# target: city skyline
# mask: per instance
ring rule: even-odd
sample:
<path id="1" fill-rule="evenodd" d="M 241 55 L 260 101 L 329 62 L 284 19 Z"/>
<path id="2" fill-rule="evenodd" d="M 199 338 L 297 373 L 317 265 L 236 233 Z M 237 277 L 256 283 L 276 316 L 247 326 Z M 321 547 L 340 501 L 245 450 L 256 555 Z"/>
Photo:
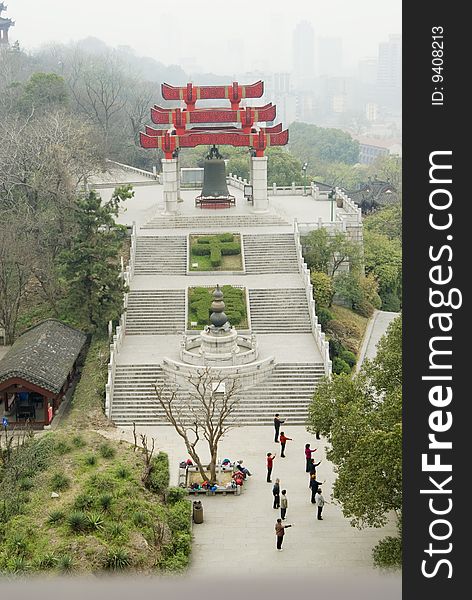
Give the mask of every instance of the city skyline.
<path id="1" fill-rule="evenodd" d="M 74 5 L 58 0 L 45 0 L 33 4 L 27 0 L 10 0 L 7 13 L 16 23 L 10 34 L 12 41 L 18 40 L 26 50 L 33 50 L 46 43 L 66 43 L 89 37 L 97 37 L 112 47 L 129 46 L 139 55 L 149 56 L 165 64 L 180 64 L 184 67 L 224 75 L 252 70 L 260 70 L 278 72 L 292 70 L 292 34 L 300 21 L 307 21 L 313 27 L 316 45 L 323 38 L 342 38 L 346 68 L 355 68 L 359 60 L 378 54 L 378 45 L 392 34 L 401 32 L 401 3 L 381 5 L 373 0 L 363 0 L 354 6 L 347 0 L 334 0 L 328 5 L 317 1 L 293 0 L 288 11 L 286 4 L 278 1 L 254 4 L 244 0 L 240 1 L 231 27 L 229 10 L 221 10 L 221 4 L 214 3 L 215 10 L 204 11 L 188 0 L 182 0 L 178 6 L 166 5 L 160 10 L 152 0 L 141 0 L 138 11 L 122 0 L 103 0 L 99 3 L 86 0 Z"/>

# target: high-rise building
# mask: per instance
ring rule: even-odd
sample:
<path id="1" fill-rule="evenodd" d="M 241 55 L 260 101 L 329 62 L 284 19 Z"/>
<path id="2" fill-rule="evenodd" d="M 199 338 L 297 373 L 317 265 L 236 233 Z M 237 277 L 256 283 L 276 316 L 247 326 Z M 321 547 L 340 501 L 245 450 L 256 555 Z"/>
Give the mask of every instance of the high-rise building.
<path id="1" fill-rule="evenodd" d="M 293 55 L 293 73 L 294 87 L 300 90 L 311 89 L 315 75 L 314 44 L 314 31 L 312 25 L 306 21 L 302 21 L 294 28 L 292 45 Z"/>
<path id="2" fill-rule="evenodd" d="M 343 46 L 341 38 L 333 38 L 320 38 L 318 42 L 318 75 L 322 76 L 326 75 L 333 76 L 339 76 L 342 74 L 343 66 Z"/>
<path id="3" fill-rule="evenodd" d="M 379 44 L 377 84 L 379 105 L 389 108 L 400 109 L 401 105 L 402 75 L 402 37 L 398 34 L 388 36 L 390 40 Z"/>

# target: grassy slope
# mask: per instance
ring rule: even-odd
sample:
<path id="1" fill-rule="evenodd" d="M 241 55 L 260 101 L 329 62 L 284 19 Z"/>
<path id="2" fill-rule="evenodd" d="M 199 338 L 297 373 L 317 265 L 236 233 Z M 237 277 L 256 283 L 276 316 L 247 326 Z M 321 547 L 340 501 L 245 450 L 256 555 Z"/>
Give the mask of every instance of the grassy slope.
<path id="1" fill-rule="evenodd" d="M 46 434 L 43 439 L 49 439 L 53 448 L 48 458 L 46 470 L 27 474 L 32 487 L 26 493 L 27 501 L 22 512 L 0 527 L 0 569 L 8 573 L 20 573 L 49 570 L 53 571 L 94 572 L 104 569 L 111 560 L 125 559 L 132 571 L 149 572 L 156 570 L 180 570 L 188 564 L 191 543 L 190 526 L 190 503 L 186 499 L 167 505 L 161 496 L 146 489 L 141 480 L 144 469 L 143 454 L 125 442 L 109 442 L 90 428 L 104 426 L 108 423 L 101 411 L 107 358 L 107 340 L 98 340 L 91 345 L 79 384 L 76 389 L 71 408 L 56 432 Z M 68 520 L 77 511 L 99 521 L 96 527 L 88 526 L 84 532 L 74 532 Z M 60 491 L 53 476 L 64 479 L 68 485 Z M 55 524 L 49 523 L 50 515 L 57 512 Z M 60 498 L 50 498 L 53 491 L 60 493 Z"/>
<path id="2" fill-rule="evenodd" d="M 333 304 L 329 309 L 334 315 L 336 320 L 340 321 L 348 329 L 350 333 L 349 337 L 353 344 L 357 348 L 356 355 L 360 350 L 368 321 L 368 318 L 364 317 L 345 307 Z"/>

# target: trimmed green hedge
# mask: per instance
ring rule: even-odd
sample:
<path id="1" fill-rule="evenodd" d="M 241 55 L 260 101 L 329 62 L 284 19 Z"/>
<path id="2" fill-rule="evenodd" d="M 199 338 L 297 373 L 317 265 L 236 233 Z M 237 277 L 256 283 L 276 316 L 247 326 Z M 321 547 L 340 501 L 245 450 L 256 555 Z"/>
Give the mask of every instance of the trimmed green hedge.
<path id="1" fill-rule="evenodd" d="M 189 321 L 197 321 L 199 325 L 204 326 L 210 323 L 209 319 L 211 312 L 212 295 L 213 289 L 204 287 L 189 288 Z M 224 295 L 225 308 L 225 312 L 231 324 L 237 326 L 246 320 L 247 316 L 245 290 L 227 285 L 221 288 Z"/>
<path id="2" fill-rule="evenodd" d="M 223 234 L 198 237 L 191 245 L 191 254 L 195 256 L 209 256 L 211 266 L 215 268 L 221 267 L 222 256 L 229 255 L 237 255 L 241 254 L 241 244 L 237 241 L 235 241 L 235 235 L 228 233 Z"/>

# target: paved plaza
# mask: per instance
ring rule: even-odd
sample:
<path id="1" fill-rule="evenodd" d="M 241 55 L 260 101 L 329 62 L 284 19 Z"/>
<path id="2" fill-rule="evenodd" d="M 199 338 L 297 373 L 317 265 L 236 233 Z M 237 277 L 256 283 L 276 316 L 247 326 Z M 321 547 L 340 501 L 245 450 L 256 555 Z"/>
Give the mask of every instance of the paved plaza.
<path id="1" fill-rule="evenodd" d="M 325 439 L 318 440 L 301 426 L 293 426 L 287 421 L 283 428 L 287 436 L 293 438 L 286 446 L 286 458 L 280 458 L 280 444 L 275 444 L 273 428 L 265 426 L 240 427 L 233 430 L 220 442 L 219 458 L 242 459 L 253 475 L 245 482 L 241 496 L 214 496 L 198 495 L 204 507 L 204 523 L 193 527 L 194 540 L 191 574 L 197 576 L 214 575 L 229 571 L 257 575 L 266 575 L 278 572 L 284 576 L 297 575 L 328 575 L 331 570 L 340 575 L 366 571 L 374 573 L 371 552 L 374 545 L 387 534 L 396 535 L 396 530 L 393 521 L 384 528 L 359 530 L 351 526 L 348 519 L 344 518 L 341 510 L 330 498 L 335 475 L 332 464 L 325 459 Z M 286 523 L 294 523 L 294 527 L 287 529 L 282 552 L 276 551 L 274 527 L 279 511 L 272 508 L 272 485 L 266 482 L 265 456 L 269 451 L 277 454 L 272 475 L 273 483 L 277 477 L 281 479 L 281 489 L 286 489 L 289 502 Z M 178 463 L 188 457 L 184 444 L 172 428 L 166 426 L 150 427 L 137 427 L 138 431 L 156 439 L 156 446 L 169 454 L 171 484 L 177 484 Z M 310 503 L 310 491 L 308 487 L 308 475 L 305 471 L 304 445 L 309 442 L 317 450 L 314 454 L 317 461 L 322 461 L 318 468 L 318 480 L 324 482 L 323 493 L 327 503 L 324 508 L 322 521 L 316 520 L 316 507 Z M 115 432 L 106 431 L 105 435 L 132 441 L 132 428 L 119 427 Z M 202 454 L 206 461 L 207 456 L 202 445 Z"/>

